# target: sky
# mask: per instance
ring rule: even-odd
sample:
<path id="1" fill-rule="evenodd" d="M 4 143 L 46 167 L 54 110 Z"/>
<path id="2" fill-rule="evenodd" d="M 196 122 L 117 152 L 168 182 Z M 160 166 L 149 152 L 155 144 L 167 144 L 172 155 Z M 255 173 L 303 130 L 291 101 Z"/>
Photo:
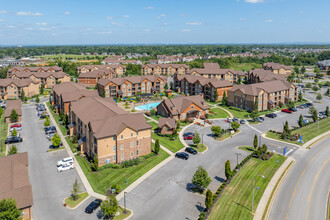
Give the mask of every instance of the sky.
<path id="1" fill-rule="evenodd" d="M 0 0 L 0 45 L 66 45 L 107 44 L 193 44 L 270 43 L 317 42 L 330 43 L 330 0 L 324 0 L 189 0 L 148 0 L 55 0 L 19 0 Z"/>

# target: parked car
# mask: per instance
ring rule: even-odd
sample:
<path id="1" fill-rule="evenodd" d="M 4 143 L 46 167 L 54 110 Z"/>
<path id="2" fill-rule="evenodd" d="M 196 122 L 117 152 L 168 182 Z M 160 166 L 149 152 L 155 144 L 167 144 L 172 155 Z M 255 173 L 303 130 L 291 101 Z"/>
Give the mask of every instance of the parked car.
<path id="1" fill-rule="evenodd" d="M 17 123 L 17 124 L 10 125 L 12 126 L 9 128 L 14 128 L 21 127 L 21 124 Z"/>
<path id="2" fill-rule="evenodd" d="M 265 116 L 271 118 L 276 118 L 277 116 L 277 114 L 275 113 L 268 113 L 270 114 L 266 114 Z"/>
<path id="3" fill-rule="evenodd" d="M 56 130 L 51 129 L 51 130 L 46 131 L 45 134 L 47 135 L 56 133 Z"/>
<path id="4" fill-rule="evenodd" d="M 191 147 L 187 147 L 185 150 L 185 151 L 194 155 L 196 155 L 198 152 L 194 149 Z"/>
<path id="5" fill-rule="evenodd" d="M 50 116 L 49 115 L 49 114 L 45 112 L 43 112 L 40 116 L 39 114 L 39 118 L 42 119 Z"/>
<path id="6" fill-rule="evenodd" d="M 54 133 L 47 135 L 46 139 L 47 137 L 47 141 L 48 139 L 50 142 L 53 137 L 55 133 Z"/>
<path id="7" fill-rule="evenodd" d="M 227 123 L 231 123 L 232 121 L 232 119 L 231 118 L 227 118 L 226 121 Z"/>
<path id="8" fill-rule="evenodd" d="M 288 109 L 282 109 L 281 111 L 286 113 L 290 113 L 290 114 L 294 112 L 292 111 L 291 111 Z"/>
<path id="9" fill-rule="evenodd" d="M 13 127 L 12 129 L 11 127 L 9 131 L 11 132 L 15 129 L 17 131 L 22 131 L 22 128 L 20 127 Z"/>
<path id="10" fill-rule="evenodd" d="M 184 136 L 184 140 L 192 140 L 194 137 L 194 135 L 186 135 L 188 136 Z"/>
<path id="11" fill-rule="evenodd" d="M 256 121 L 261 122 L 259 123 L 263 122 L 262 118 L 261 120 L 259 116 L 257 119 L 256 117 Z"/>
<path id="12" fill-rule="evenodd" d="M 93 213 L 100 205 L 102 201 L 101 199 L 96 199 L 90 203 L 85 209 L 85 212 L 88 213 Z"/>
<path id="13" fill-rule="evenodd" d="M 189 155 L 187 153 L 183 152 L 179 152 L 175 154 L 175 157 L 180 158 L 186 160 L 190 159 L 189 158 Z"/>
<path id="14" fill-rule="evenodd" d="M 192 132 L 187 132 L 183 134 L 183 136 L 187 136 L 191 135 L 194 136 L 196 134 Z"/>
<path id="15" fill-rule="evenodd" d="M 297 109 L 295 108 L 288 108 L 289 111 L 297 112 Z"/>
<path id="16" fill-rule="evenodd" d="M 23 138 L 15 136 L 11 136 L 13 137 L 8 138 L 5 140 L 5 144 L 18 143 L 23 141 Z"/>
<path id="17" fill-rule="evenodd" d="M 319 114 L 326 115 L 326 112 L 325 111 L 321 111 L 320 113 L 319 111 Z"/>
<path id="18" fill-rule="evenodd" d="M 60 165 L 57 169 L 59 173 L 60 172 L 66 171 L 72 169 L 74 169 L 74 164 L 65 164 L 61 166 Z"/>
<path id="19" fill-rule="evenodd" d="M 44 129 L 46 134 L 48 134 L 46 133 L 52 130 L 56 132 L 56 127 L 54 126 L 49 126 L 51 127 L 47 127 Z"/>
<path id="20" fill-rule="evenodd" d="M 303 124 L 305 124 L 309 123 L 309 120 L 305 119 L 303 119 Z"/>
<path id="21" fill-rule="evenodd" d="M 237 117 L 235 117 L 234 116 L 233 121 L 238 122 L 239 121 Z"/>
<path id="22" fill-rule="evenodd" d="M 50 145 L 49 148 L 51 149 L 55 149 L 60 147 L 64 145 L 63 144 L 62 142 L 57 146 L 55 147 L 54 145 Z"/>
<path id="23" fill-rule="evenodd" d="M 73 159 L 74 161 L 73 157 L 66 157 L 68 158 L 63 158 L 63 159 L 57 162 L 57 167 L 61 166 L 65 164 L 73 164 Z"/>
<path id="24" fill-rule="evenodd" d="M 240 122 L 240 124 L 246 124 L 246 121 L 243 119 L 241 119 Z"/>

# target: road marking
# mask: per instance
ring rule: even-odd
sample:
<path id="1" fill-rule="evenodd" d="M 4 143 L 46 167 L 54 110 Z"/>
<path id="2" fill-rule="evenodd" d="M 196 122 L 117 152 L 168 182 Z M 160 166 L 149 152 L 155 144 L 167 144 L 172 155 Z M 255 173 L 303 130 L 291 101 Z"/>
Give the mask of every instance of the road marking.
<path id="1" fill-rule="evenodd" d="M 291 197 L 289 205 L 289 208 L 290 209 L 292 201 L 296 191 L 296 189 L 302 177 L 305 173 L 306 170 L 314 159 L 325 149 L 329 146 L 326 146 L 322 148 L 312 159 L 307 165 L 302 173 L 299 178 L 294 188 L 294 190 Z M 288 211 L 286 217 L 287 220 L 288 218 L 288 214 L 289 210 Z"/>
<path id="2" fill-rule="evenodd" d="M 289 153 L 293 151 L 293 149 L 290 149 L 286 154 L 285 156 L 289 154 Z"/>
<path id="3" fill-rule="evenodd" d="M 264 133 L 262 132 L 249 124 L 247 124 L 247 126 L 256 131 L 260 133 Z"/>
<path id="4" fill-rule="evenodd" d="M 308 203 L 306 215 L 306 220 L 307 220 L 308 216 L 310 201 L 313 191 L 315 184 L 320 173 L 323 169 L 325 165 L 328 161 L 330 158 L 329 156 L 328 159 L 325 161 L 324 162 L 321 168 L 315 177 L 311 192 L 310 193 L 308 200 Z"/>

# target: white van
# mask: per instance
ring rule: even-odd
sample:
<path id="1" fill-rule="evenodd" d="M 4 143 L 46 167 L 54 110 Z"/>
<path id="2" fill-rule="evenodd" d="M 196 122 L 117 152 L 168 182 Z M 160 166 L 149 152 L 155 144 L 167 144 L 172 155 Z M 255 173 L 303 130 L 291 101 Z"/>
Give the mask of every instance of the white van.
<path id="1" fill-rule="evenodd" d="M 68 157 L 66 158 L 65 158 L 57 162 L 57 167 L 58 167 L 68 164 L 73 164 L 73 158 L 72 157 Z"/>

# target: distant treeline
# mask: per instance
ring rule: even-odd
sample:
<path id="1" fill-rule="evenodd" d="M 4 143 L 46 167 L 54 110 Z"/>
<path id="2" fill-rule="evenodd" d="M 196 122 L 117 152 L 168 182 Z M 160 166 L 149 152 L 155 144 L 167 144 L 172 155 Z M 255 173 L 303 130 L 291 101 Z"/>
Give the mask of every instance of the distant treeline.
<path id="1" fill-rule="evenodd" d="M 53 46 L 21 47 L 6 47 L 0 48 L 0 57 L 8 56 L 17 58 L 21 57 L 36 56 L 58 54 L 73 54 L 78 55 L 82 53 L 96 53 L 100 54 L 105 53 L 114 53 L 118 55 L 122 54 L 123 55 L 127 53 L 146 53 L 154 57 L 159 54 L 173 55 L 180 53 L 184 55 L 189 54 L 197 54 L 203 56 L 208 54 L 221 55 L 221 54 L 236 53 L 252 52 L 253 49 L 258 48 L 262 50 L 265 49 L 283 49 L 287 48 L 298 49 L 330 49 L 330 45 L 135 45 L 137 46 L 129 45 L 115 45 L 111 46 Z"/>

